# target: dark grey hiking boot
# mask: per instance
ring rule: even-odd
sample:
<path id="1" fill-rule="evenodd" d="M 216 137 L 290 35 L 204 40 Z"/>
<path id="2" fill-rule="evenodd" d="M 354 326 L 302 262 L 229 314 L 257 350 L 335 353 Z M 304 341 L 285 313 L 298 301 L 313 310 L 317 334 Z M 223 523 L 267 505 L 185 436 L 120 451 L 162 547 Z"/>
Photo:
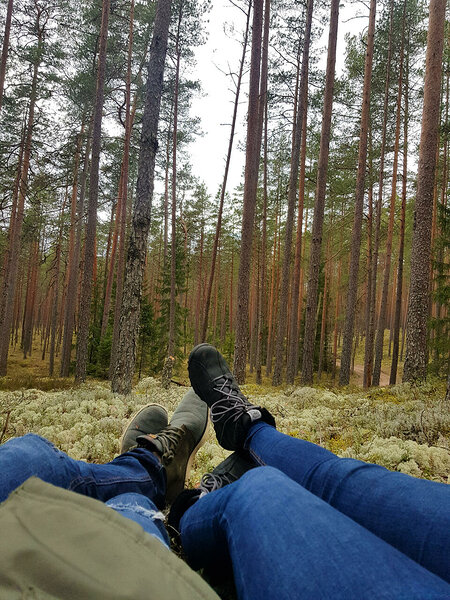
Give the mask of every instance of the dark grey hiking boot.
<path id="1" fill-rule="evenodd" d="M 173 415 L 169 425 L 158 433 L 139 436 L 137 440 L 138 444 L 157 454 L 166 468 L 167 484 L 166 500 L 169 505 L 173 500 L 183 489 L 190 472 L 195 455 L 206 439 L 208 424 L 208 408 L 191 388 L 185 395 Z"/>
<path id="2" fill-rule="evenodd" d="M 199 488 L 183 490 L 176 498 L 171 507 L 168 517 L 168 525 L 174 530 L 179 532 L 181 518 L 188 509 L 206 494 L 219 489 L 239 479 L 247 471 L 258 466 L 247 450 L 241 450 L 233 453 L 212 470 L 213 471 L 204 475 Z"/>
<path id="3" fill-rule="evenodd" d="M 198 395 L 211 409 L 211 419 L 213 423 L 217 438 L 221 446 L 230 450 L 237 450 L 243 448 L 248 431 L 252 424 L 259 421 L 263 421 L 275 427 L 275 421 L 272 415 L 265 408 L 251 404 L 241 391 L 225 360 L 218 350 L 209 344 L 204 343 L 195 347 L 189 356 L 188 365 L 189 377 L 194 390 Z"/>
<path id="4" fill-rule="evenodd" d="M 249 470 L 259 466 L 252 458 L 249 452 L 245 450 L 239 450 L 234 452 L 217 466 L 213 470 L 211 473 L 206 473 L 202 478 L 200 485 L 201 492 L 200 497 L 206 494 L 221 488 L 228 484 L 238 480 L 241 476 Z"/>
<path id="5" fill-rule="evenodd" d="M 158 404 L 148 404 L 135 413 L 130 419 L 120 439 L 120 453 L 124 453 L 130 450 L 137 445 L 137 437 L 144 434 L 155 434 L 159 432 L 168 425 L 168 414 L 166 409 L 162 406 Z"/>

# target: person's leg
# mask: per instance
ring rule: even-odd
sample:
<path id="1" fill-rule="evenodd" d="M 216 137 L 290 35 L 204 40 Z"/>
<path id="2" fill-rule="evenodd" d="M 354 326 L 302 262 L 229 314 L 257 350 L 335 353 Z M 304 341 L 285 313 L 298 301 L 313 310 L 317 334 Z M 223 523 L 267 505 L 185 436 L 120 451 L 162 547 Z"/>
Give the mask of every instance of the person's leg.
<path id="1" fill-rule="evenodd" d="M 11 491 L 15 489 L 31 476 L 36 476 L 49 483 L 104 501 L 108 500 L 123 493 L 138 493 L 152 499 L 158 507 L 163 505 L 166 487 L 166 477 L 164 468 L 158 458 L 148 450 L 143 448 L 136 448 L 116 458 L 107 464 L 101 465 L 74 460 L 58 449 L 50 441 L 33 434 L 10 440 L 0 446 L 0 502 L 6 499 Z"/>
<path id="2" fill-rule="evenodd" d="M 170 543 L 168 535 L 164 525 L 164 514 L 158 510 L 155 504 L 148 497 L 135 493 L 126 493 L 112 498 L 106 502 L 106 505 L 113 509 L 124 517 L 132 520 L 139 524 L 146 532 L 160 540 L 166 547 L 170 548 Z"/>
<path id="3" fill-rule="evenodd" d="M 352 459 L 339 458 L 329 451 L 312 443 L 285 435 L 265 423 L 259 422 L 250 428 L 246 444 L 252 456 L 261 464 L 266 464 L 277 468 L 302 486 L 413 559 L 446 580 L 450 582 L 450 486 L 431 481 L 418 479 L 404 474 L 390 471 L 381 466 Z"/>
<path id="4" fill-rule="evenodd" d="M 104 501 L 125 493 L 143 494 L 149 498 L 160 508 L 165 504 L 167 489 L 168 495 L 181 491 L 196 452 L 205 439 L 208 422 L 208 408 L 190 389 L 185 395 L 173 415 L 170 424 L 167 426 L 167 411 L 159 405 L 149 405 L 139 410 L 130 421 L 121 440 L 122 454 L 109 463 L 101 465 L 72 459 L 42 437 L 32 434 L 13 439 L 0 446 L 0 502 L 7 498 L 9 494 L 31 476 L 36 476 L 49 483 Z"/>
<path id="5" fill-rule="evenodd" d="M 201 498 L 185 512 L 180 524 L 182 544 L 192 568 L 217 568 L 231 560 L 239 600 L 254 600 L 266 597 L 275 597 L 281 600 L 294 598 L 311 599 L 359 600 L 382 599 L 408 600 L 421 599 L 446 599 L 450 597 L 450 586 L 445 582 L 303 488 L 277 469 L 264 467 L 250 470 L 237 481 Z"/>
<path id="6" fill-rule="evenodd" d="M 391 472 L 382 467 L 351 459 L 342 459 L 325 449 L 305 441 L 292 438 L 277 431 L 273 417 L 265 408 L 251 404 L 241 391 L 225 360 L 215 348 L 208 344 L 200 344 L 191 351 L 188 363 L 189 374 L 194 390 L 211 409 L 211 416 L 219 443 L 224 447 L 234 450 L 246 447 L 259 463 L 276 467 L 305 488 L 441 577 L 450 582 L 450 487 L 444 484 L 417 479 L 404 474 Z"/>

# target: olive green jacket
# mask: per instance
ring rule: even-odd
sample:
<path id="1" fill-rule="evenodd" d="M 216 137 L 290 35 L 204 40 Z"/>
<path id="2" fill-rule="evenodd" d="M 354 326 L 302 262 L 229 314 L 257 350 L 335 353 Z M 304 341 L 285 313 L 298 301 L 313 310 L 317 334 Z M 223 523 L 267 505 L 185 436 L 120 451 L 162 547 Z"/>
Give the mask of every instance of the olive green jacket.
<path id="1" fill-rule="evenodd" d="M 218 597 L 199 575 L 155 538 L 149 535 L 137 524 L 123 517 L 99 501 L 48 484 L 32 477 L 16 490 L 0 506 L 0 600 L 19 599 L 48 600 L 52 599 L 101 600 L 124 599 L 141 600 L 218 600 Z"/>

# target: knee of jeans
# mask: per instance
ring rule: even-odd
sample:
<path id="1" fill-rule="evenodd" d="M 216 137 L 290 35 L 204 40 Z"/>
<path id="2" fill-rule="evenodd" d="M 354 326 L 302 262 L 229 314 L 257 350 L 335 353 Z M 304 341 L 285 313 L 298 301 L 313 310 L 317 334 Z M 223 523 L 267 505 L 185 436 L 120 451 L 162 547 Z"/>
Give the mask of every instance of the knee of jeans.
<path id="1" fill-rule="evenodd" d="M 7 444 L 15 447 L 15 450 L 24 451 L 33 450 L 33 452 L 40 448 L 45 450 L 50 449 L 54 450 L 56 452 L 60 452 L 56 446 L 51 442 L 45 438 L 37 434 L 33 433 L 28 433 L 22 436 L 8 440 L 5 445 Z"/>
<path id="2" fill-rule="evenodd" d="M 247 488 L 247 487 L 253 491 L 259 491 L 262 493 L 267 489 L 279 485 L 284 480 L 288 479 L 287 475 L 286 475 L 274 467 L 266 466 L 259 466 L 248 471 L 238 480 L 237 484 L 241 488 Z"/>
<path id="3" fill-rule="evenodd" d="M 229 519 L 236 520 L 243 519 L 244 526 L 253 526 L 270 515 L 292 498 L 293 486 L 301 488 L 287 476 L 276 468 L 266 466 L 262 466 L 250 470 L 246 473 L 236 482 L 230 485 L 227 494 L 226 501 L 223 507 L 223 512 L 220 518 L 225 521 Z"/>

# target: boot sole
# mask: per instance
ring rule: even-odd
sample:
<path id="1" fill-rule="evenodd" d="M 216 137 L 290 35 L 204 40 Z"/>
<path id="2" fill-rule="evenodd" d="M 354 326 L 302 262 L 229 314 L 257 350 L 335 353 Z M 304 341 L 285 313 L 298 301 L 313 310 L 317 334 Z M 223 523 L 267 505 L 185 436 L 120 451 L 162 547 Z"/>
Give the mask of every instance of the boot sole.
<path id="1" fill-rule="evenodd" d="M 127 423 L 119 440 L 119 452 L 123 454 L 122 446 L 125 434 L 128 430 L 133 420 L 143 411 L 149 407 L 154 406 L 156 406 L 163 409 L 166 413 L 167 415 L 167 411 L 166 408 L 161 405 L 157 403 L 148 403 L 148 404 L 144 406 L 131 416 Z"/>

